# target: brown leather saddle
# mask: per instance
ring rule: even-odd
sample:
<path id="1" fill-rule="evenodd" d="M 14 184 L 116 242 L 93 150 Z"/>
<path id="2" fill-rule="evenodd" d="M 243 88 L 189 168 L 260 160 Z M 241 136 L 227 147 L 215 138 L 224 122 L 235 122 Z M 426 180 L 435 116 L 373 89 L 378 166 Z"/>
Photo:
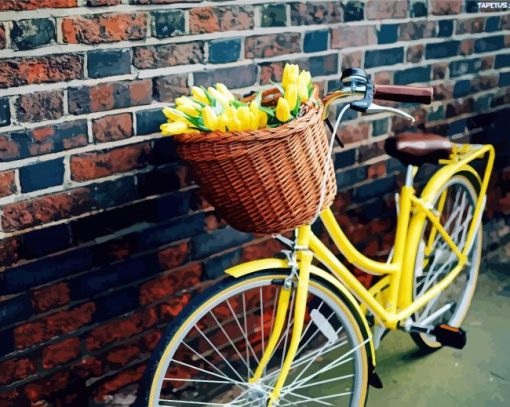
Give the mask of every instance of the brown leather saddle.
<path id="1" fill-rule="evenodd" d="M 405 132 L 397 135 L 386 140 L 384 147 L 387 154 L 400 160 L 405 165 L 411 165 L 418 166 L 424 163 L 430 163 L 437 164 L 439 159 L 445 159 L 449 157 L 453 148 L 453 144 L 446 138 L 436 134 L 428 133 L 419 133 Z"/>

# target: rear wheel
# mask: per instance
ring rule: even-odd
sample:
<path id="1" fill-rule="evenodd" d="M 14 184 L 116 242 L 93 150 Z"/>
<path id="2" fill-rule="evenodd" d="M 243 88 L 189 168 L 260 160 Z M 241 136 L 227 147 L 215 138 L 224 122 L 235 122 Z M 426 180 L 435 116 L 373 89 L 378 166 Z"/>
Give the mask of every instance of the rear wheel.
<path id="1" fill-rule="evenodd" d="M 287 313 L 282 335 L 261 379 L 255 383 L 249 383 L 267 344 L 273 326 L 279 292 L 287 274 L 272 272 L 252 275 L 239 279 L 227 279 L 209 289 L 182 311 L 180 317 L 172 324 L 152 357 L 140 395 L 143 401 L 138 405 L 183 407 L 194 406 L 261 406 L 266 406 L 269 394 L 277 379 L 282 365 L 282 358 L 289 344 L 293 321 L 293 311 Z M 305 324 L 297 355 L 282 391 L 279 406 L 304 405 L 364 406 L 366 400 L 368 380 L 368 364 L 365 338 L 351 309 L 339 296 L 337 292 L 322 281 L 311 279 L 307 304 Z M 291 306 L 294 301 L 295 291 L 290 300 Z"/>
<path id="2" fill-rule="evenodd" d="M 456 327 L 460 327 L 468 311 L 476 286 L 481 256 L 482 231 L 480 227 L 470 250 L 467 263 L 462 271 L 449 286 L 413 316 L 415 322 L 434 326 L 445 324 Z M 471 224 L 478 197 L 479 187 L 478 181 L 468 173 L 462 173 L 452 177 L 438 193 L 433 202 L 433 207 L 441 214 L 440 219 L 441 223 L 461 251 L 465 248 L 468 230 Z M 413 287 L 413 298 L 417 299 L 438 282 L 442 280 L 458 263 L 458 258 L 439 234 L 435 230 L 430 221 L 426 220 L 423 227 L 416 260 Z M 421 333 L 411 333 L 412 338 L 420 348 L 431 351 L 443 347 L 432 334 Z"/>

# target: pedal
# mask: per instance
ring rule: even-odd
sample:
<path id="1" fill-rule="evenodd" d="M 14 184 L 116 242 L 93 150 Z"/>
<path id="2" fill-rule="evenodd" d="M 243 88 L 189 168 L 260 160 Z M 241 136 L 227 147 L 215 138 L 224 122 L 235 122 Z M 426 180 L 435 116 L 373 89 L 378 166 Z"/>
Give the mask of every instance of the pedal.
<path id="1" fill-rule="evenodd" d="M 452 347 L 458 349 L 463 349 L 466 344 L 466 333 L 463 329 L 450 326 L 445 324 L 442 324 L 435 327 L 430 333 L 435 336 L 438 342 L 445 346 Z"/>

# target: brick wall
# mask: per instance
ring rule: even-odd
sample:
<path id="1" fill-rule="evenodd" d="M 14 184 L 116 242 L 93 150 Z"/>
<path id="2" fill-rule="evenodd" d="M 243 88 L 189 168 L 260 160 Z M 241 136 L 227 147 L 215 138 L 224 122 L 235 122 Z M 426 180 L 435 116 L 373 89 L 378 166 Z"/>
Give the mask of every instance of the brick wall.
<path id="1" fill-rule="evenodd" d="M 256 0 L 211 2 L 163 0 L 1 0 L 0 5 L 0 283 L 0 405 L 21 407 L 30 405 L 75 406 L 120 402 L 124 390 L 139 379 L 146 359 L 164 327 L 200 288 L 219 276 L 227 265 L 277 252 L 279 246 L 271 240 L 236 232 L 221 222 L 190 179 L 186 166 L 177 161 L 172 139 L 159 138 L 160 109 L 193 85 L 221 81 L 241 92 L 280 78 L 286 60 L 310 69 L 324 89 L 335 89 L 342 68 L 364 66 L 380 83 L 432 83 L 438 100 L 428 107 L 407 106 L 421 129 L 440 132 L 456 140 L 494 143 L 497 147 L 497 169 L 490 192 L 486 223 L 489 250 L 508 243 L 510 168 L 508 134 L 510 107 L 510 14 L 504 11 L 480 12 L 475 2 L 453 0 L 268 2 Z M 352 239 L 366 253 L 378 257 L 388 252 L 393 236 L 393 192 L 401 180 L 401 165 L 383 154 L 382 143 L 387 135 L 405 128 L 404 121 L 382 115 L 363 118 L 352 115 L 342 130 L 346 148 L 335 150 L 335 164 L 340 192 L 333 208 Z M 371 278 L 356 271 L 368 285 Z M 423 179 L 431 173 L 426 167 Z"/>

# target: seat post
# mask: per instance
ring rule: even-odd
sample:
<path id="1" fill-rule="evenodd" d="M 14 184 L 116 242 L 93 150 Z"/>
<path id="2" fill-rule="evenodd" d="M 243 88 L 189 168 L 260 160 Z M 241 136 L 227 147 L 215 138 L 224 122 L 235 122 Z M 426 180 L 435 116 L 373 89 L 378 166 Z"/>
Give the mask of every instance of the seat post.
<path id="1" fill-rule="evenodd" d="M 405 186 L 410 187 L 414 186 L 413 185 L 414 177 L 416 173 L 418 168 L 410 164 L 407 167 L 407 169 L 405 181 Z"/>

